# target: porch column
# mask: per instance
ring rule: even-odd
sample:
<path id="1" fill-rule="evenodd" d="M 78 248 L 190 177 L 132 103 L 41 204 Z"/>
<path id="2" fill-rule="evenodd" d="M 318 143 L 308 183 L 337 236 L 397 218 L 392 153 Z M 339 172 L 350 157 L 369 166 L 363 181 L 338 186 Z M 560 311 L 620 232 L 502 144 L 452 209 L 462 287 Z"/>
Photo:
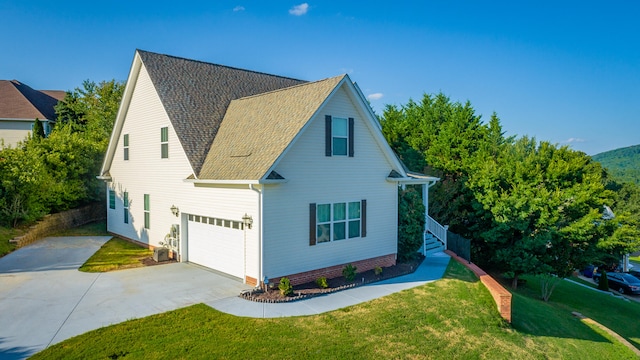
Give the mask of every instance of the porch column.
<path id="1" fill-rule="evenodd" d="M 423 183 L 422 185 L 421 183 L 422 189 L 422 194 L 423 204 L 425 208 L 425 220 L 424 231 L 426 232 L 428 229 L 428 194 L 429 184 L 427 183 Z"/>

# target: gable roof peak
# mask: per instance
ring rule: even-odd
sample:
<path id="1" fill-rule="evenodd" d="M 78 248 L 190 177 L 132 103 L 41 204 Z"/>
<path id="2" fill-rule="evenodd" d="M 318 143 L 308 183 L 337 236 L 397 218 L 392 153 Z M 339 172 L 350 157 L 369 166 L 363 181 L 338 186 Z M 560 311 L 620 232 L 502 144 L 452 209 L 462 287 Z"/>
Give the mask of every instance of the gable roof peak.
<path id="1" fill-rule="evenodd" d="M 199 61 L 144 51 L 136 51 L 150 78 L 195 173 L 199 173 L 229 105 L 232 100 L 306 83 L 306 81 Z"/>

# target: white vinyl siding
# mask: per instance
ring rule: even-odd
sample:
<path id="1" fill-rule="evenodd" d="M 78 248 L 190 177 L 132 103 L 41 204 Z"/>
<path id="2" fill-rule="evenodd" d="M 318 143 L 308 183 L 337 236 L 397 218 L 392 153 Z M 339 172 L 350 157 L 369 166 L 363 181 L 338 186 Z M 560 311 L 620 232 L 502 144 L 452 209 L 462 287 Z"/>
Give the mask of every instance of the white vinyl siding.
<path id="1" fill-rule="evenodd" d="M 358 110 L 345 90 L 339 89 L 334 96 L 317 114 L 294 145 L 290 148 L 274 170 L 287 179 L 285 184 L 266 186 L 264 193 L 264 267 L 266 276 L 275 277 L 397 253 L 397 184 L 385 181 L 393 167 L 372 135 L 369 124 L 365 123 L 364 114 Z M 309 246 L 309 204 L 328 204 L 353 202 L 357 199 L 367 199 L 366 236 Z M 344 156 L 327 157 L 323 150 L 325 146 L 325 114 L 338 114 L 344 117 L 354 117 L 355 130 L 354 134 L 357 156 L 352 158 Z M 287 261 L 281 260 L 284 253 Z"/>
<path id="2" fill-rule="evenodd" d="M 245 185 L 207 186 L 196 185 L 184 181 L 193 171 L 161 102 L 144 67 L 142 65 L 121 132 L 130 136 L 130 150 L 131 156 L 129 161 L 123 161 L 123 155 L 115 156 L 109 171 L 113 180 L 109 184 L 110 189 L 114 191 L 118 202 L 122 201 L 125 191 L 129 195 L 129 223 L 125 224 L 123 220 L 122 205 L 109 212 L 108 221 L 108 231 L 153 246 L 158 246 L 170 230 L 171 224 L 179 224 L 181 233 L 180 246 L 181 261 L 188 261 L 188 235 L 187 214 L 193 214 L 242 222 L 242 218 L 245 213 L 252 216 L 254 223 L 252 228 L 245 231 L 231 228 L 233 231 L 246 233 L 247 259 L 247 276 L 258 278 L 258 244 L 260 221 L 259 194 Z M 168 159 L 163 159 L 158 154 L 161 135 L 157 129 L 167 127 L 168 144 L 176 144 L 168 147 Z M 144 194 L 149 194 L 151 202 L 151 229 L 144 229 Z M 180 217 L 174 216 L 169 208 L 174 205 L 179 208 Z M 114 150 L 117 154 L 122 154 L 122 145 Z"/>

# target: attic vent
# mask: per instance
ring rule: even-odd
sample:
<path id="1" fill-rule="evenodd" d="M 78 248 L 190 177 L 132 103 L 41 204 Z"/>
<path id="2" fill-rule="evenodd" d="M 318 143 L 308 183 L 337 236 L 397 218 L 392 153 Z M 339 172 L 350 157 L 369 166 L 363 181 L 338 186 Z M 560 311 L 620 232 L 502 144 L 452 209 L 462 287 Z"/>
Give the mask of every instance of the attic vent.
<path id="1" fill-rule="evenodd" d="M 282 180 L 285 178 L 283 177 L 275 171 L 272 171 L 267 177 L 266 179 L 273 180 Z"/>
<path id="2" fill-rule="evenodd" d="M 399 173 L 394 170 L 393 170 L 389 173 L 388 177 L 391 178 L 402 178 L 403 176 L 399 174 Z"/>

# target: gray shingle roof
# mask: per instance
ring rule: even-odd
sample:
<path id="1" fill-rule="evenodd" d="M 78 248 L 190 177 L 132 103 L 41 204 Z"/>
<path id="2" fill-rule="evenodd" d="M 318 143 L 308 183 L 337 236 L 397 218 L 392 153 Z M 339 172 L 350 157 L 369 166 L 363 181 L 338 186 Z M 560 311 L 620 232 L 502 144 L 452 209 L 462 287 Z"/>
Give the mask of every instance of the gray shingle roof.
<path id="1" fill-rule="evenodd" d="M 199 174 L 208 152 L 215 137 L 228 107 L 232 100 L 276 90 L 304 83 L 305 81 L 192 60 L 166 55 L 137 50 L 146 69 L 155 87 L 195 173 Z"/>

